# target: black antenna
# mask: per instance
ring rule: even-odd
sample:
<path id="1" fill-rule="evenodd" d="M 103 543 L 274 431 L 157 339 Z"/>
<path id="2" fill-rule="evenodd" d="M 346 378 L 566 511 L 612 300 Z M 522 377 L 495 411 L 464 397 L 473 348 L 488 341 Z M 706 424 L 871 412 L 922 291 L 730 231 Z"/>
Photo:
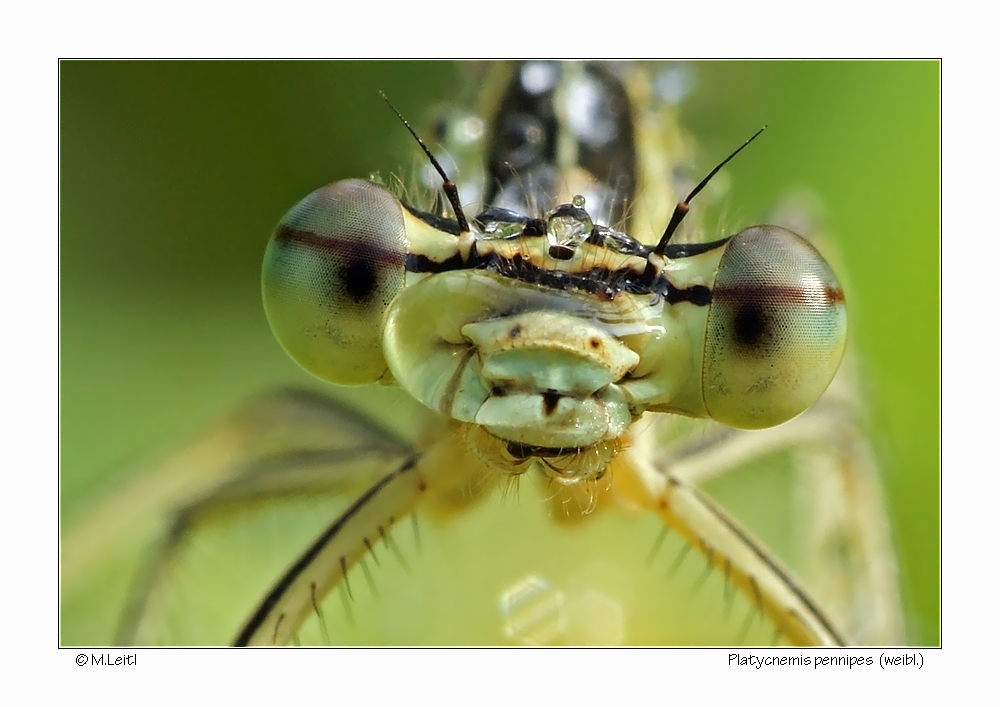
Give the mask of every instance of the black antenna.
<path id="1" fill-rule="evenodd" d="M 765 125 L 713 169 L 690 193 L 685 200 L 677 204 L 663 235 L 653 252 L 659 255 L 663 255 L 671 238 L 690 209 L 690 203 L 693 199 L 723 167 L 761 134 L 769 126 Z"/>
<path id="2" fill-rule="evenodd" d="M 424 142 L 417 134 L 408 122 L 389 100 L 384 92 L 380 91 L 381 96 L 414 138 L 427 156 L 435 169 L 443 179 L 443 190 L 454 212 L 460 231 L 465 233 L 470 231 L 468 223 L 462 209 L 456 184 L 451 180 Z"/>

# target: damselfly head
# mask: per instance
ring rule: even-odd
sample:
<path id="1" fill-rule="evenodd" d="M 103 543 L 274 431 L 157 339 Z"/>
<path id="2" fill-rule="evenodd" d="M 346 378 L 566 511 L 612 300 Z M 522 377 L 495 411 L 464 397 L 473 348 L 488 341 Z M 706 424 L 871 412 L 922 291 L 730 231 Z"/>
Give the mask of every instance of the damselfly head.
<path id="1" fill-rule="evenodd" d="M 316 190 L 285 215 L 268 245 L 263 266 L 263 294 L 269 322 L 285 350 L 309 372 L 334 383 L 395 382 L 422 404 L 463 425 L 472 425 L 501 443 L 492 445 L 477 432 L 466 437 L 474 451 L 503 474 L 522 474 L 527 458 L 562 485 L 603 475 L 633 422 L 648 410 L 711 418 L 740 429 L 777 425 L 804 411 L 823 393 L 838 368 L 846 344 L 846 313 L 842 291 L 830 267 L 806 241 L 779 226 L 757 226 L 711 244 L 672 244 L 671 238 L 689 211 L 691 201 L 720 169 L 763 132 L 763 128 L 721 162 L 679 203 L 655 246 L 610 227 L 611 205 L 628 198 L 636 184 L 632 117 L 619 80 L 601 68 L 526 64 L 501 101 L 485 169 L 493 176 L 484 193 L 496 200 L 469 222 L 455 183 L 409 123 L 392 107 L 439 175 L 453 216 L 422 212 L 401 202 L 380 185 L 351 179 Z M 538 214 L 526 213 L 526 202 L 552 191 L 559 174 L 601 197 L 595 213 L 583 192 Z M 570 170 L 557 145 L 579 159 Z"/>

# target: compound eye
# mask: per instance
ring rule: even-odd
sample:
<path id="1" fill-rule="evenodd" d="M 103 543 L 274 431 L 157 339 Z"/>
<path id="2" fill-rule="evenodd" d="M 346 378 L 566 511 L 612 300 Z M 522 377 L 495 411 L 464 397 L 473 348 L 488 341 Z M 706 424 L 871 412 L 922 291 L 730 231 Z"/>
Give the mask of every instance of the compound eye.
<path id="1" fill-rule="evenodd" d="M 321 187 L 304 198 L 282 218 L 268 244 L 262 268 L 262 292 L 267 318 L 274 334 L 287 353 L 303 368 L 326 381 L 343 384 L 358 384 L 377 380 L 388 370 L 382 354 L 382 316 L 404 284 L 407 242 L 400 204 L 384 187 L 360 180 L 347 180 Z"/>
<path id="2" fill-rule="evenodd" d="M 758 226 L 744 230 L 729 240 L 713 288 L 705 345 L 702 375 L 703 397 L 707 411 L 715 419 L 736 428 L 757 429 L 779 424 L 804 411 L 823 394 L 836 373 L 845 349 L 847 325 L 843 291 L 829 265 L 811 245 L 796 234 L 776 226 Z"/>

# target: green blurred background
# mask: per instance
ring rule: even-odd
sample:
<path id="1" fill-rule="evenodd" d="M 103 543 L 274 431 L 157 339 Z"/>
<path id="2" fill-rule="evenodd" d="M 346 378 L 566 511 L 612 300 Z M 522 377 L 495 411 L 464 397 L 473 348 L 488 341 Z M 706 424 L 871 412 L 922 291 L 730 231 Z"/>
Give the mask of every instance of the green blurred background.
<path id="1" fill-rule="evenodd" d="M 61 66 L 61 232 L 60 237 L 61 513 L 68 524 L 130 472 L 132 462 L 187 435 L 258 390 L 284 383 L 316 384 L 287 359 L 270 334 L 260 303 L 259 269 L 265 241 L 277 220 L 296 200 L 324 183 L 351 176 L 411 174 L 413 145 L 376 92 L 383 89 L 415 124 L 455 94 L 459 71 L 449 63 L 345 62 L 193 62 L 159 63 L 64 62 Z M 740 225 L 758 223 L 788 189 L 805 185 L 821 195 L 844 260 L 853 339 L 860 352 L 873 438 L 881 464 L 899 557 L 910 639 L 919 644 L 939 643 L 940 310 L 939 65 L 934 62 L 698 63 L 695 89 L 682 105 L 682 121 L 700 142 L 699 163 L 708 167 L 765 122 L 771 128 L 755 146 L 732 164 L 728 219 Z"/>

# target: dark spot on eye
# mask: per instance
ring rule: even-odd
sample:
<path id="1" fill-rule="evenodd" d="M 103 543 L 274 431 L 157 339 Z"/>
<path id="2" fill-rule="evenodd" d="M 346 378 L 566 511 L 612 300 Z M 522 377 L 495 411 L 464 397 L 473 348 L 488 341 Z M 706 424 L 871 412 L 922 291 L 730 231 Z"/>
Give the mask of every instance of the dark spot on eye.
<path id="1" fill-rule="evenodd" d="M 598 339 L 594 338 L 592 339 L 591 339 L 589 343 L 591 348 L 596 350 L 597 349 L 601 348 L 601 343 Z"/>
<path id="2" fill-rule="evenodd" d="M 355 260 L 342 265 L 338 270 L 336 276 L 341 286 L 342 291 L 345 295 L 356 303 L 361 304 L 368 302 L 376 288 L 377 282 L 376 270 L 373 264 L 366 260 Z"/>
<path id="3" fill-rule="evenodd" d="M 733 331 L 735 340 L 741 347 L 750 348 L 755 348 L 761 345 L 768 332 L 768 319 L 763 310 L 758 304 L 747 303 L 739 307 L 733 319 Z"/>
<path id="4" fill-rule="evenodd" d="M 552 391 L 547 391 L 542 393 L 544 412 L 546 416 L 550 416 L 555 410 L 562 395 Z"/>
<path id="5" fill-rule="evenodd" d="M 519 337 L 523 328 L 519 325 L 516 325 L 510 329 L 509 334 L 510 338 L 515 339 Z"/>

